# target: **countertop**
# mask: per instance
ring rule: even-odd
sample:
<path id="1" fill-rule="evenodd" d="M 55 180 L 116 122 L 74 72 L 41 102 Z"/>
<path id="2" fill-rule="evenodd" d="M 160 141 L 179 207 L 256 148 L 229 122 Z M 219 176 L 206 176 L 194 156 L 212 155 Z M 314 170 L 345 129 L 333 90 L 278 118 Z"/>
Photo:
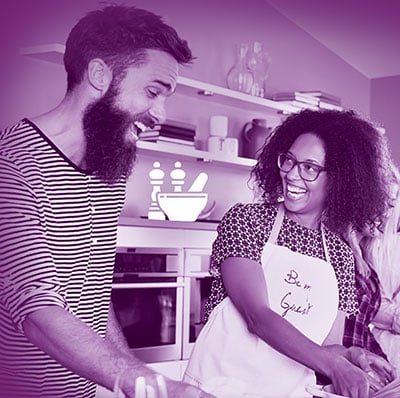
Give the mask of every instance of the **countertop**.
<path id="1" fill-rule="evenodd" d="M 121 216 L 119 220 L 119 226 L 134 226 L 138 227 L 161 228 L 178 229 L 201 230 L 206 230 L 215 231 L 220 221 L 221 220 L 202 220 L 194 222 L 171 221 L 165 220 L 150 220 L 146 218 L 134 217 L 127 217 Z"/>

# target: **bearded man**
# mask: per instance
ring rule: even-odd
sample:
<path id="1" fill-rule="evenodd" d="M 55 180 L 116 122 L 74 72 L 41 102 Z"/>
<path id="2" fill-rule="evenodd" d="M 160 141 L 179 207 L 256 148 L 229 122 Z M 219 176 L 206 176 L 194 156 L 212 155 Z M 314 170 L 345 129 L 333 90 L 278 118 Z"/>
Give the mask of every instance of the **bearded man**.
<path id="1" fill-rule="evenodd" d="M 134 7 L 110 6 L 100 10 L 92 11 L 78 22 L 68 36 L 64 60 L 68 80 L 67 91 L 60 104 L 45 114 L 21 121 L 0 133 L 0 373 L 1 397 L 52 397 L 95 397 L 96 383 L 112 390 L 116 383 L 127 397 L 134 397 L 136 377 L 143 376 L 156 391 L 158 386 L 171 397 L 209 396 L 185 384 L 166 379 L 166 386 L 160 386 L 160 378 L 130 352 L 118 325 L 110 301 L 118 217 L 124 203 L 126 178 L 130 175 L 135 158 L 135 141 L 139 130 L 163 121 L 165 117 L 165 99 L 175 91 L 179 65 L 192 62 L 192 54 L 186 42 L 158 16 Z"/>

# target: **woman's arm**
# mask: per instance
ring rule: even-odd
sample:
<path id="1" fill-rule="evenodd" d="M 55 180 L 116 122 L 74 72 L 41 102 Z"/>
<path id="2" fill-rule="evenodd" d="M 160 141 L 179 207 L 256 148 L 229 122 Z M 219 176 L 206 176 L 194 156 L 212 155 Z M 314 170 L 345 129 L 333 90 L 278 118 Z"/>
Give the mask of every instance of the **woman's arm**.
<path id="1" fill-rule="evenodd" d="M 273 311 L 269 307 L 266 282 L 260 264 L 255 261 L 236 257 L 230 257 L 222 262 L 221 268 L 224 285 L 230 298 L 246 322 L 250 332 L 255 334 L 279 352 L 328 377 L 332 382 L 337 393 L 357 398 L 364 398 L 368 396 L 369 384 L 368 376 L 363 371 L 352 364 L 342 355 L 312 342 L 285 319 Z"/>

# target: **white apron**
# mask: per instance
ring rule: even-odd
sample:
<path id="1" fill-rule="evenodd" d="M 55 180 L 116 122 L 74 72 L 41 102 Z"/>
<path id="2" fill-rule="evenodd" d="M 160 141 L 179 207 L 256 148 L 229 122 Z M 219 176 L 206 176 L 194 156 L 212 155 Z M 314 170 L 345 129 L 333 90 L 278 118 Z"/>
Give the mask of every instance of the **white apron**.
<path id="1" fill-rule="evenodd" d="M 229 298 L 227 297 L 215 307 L 197 339 L 184 376 L 184 381 L 196 385 L 220 398 L 249 397 L 307 397 L 311 396 L 305 391 L 306 384 L 315 384 L 315 376 L 313 371 L 281 354 L 255 335 L 249 332 L 246 323 Z M 329 262 L 294 252 L 285 247 L 274 245 L 283 221 L 284 211 L 281 204 L 269 238 L 262 253 L 262 265 L 267 285 L 270 308 L 285 318 L 305 335 L 316 343 L 321 344 L 328 335 L 336 317 L 338 309 L 338 290 L 336 277 L 333 269 Z M 325 256 L 329 260 L 324 233 L 322 228 Z"/>

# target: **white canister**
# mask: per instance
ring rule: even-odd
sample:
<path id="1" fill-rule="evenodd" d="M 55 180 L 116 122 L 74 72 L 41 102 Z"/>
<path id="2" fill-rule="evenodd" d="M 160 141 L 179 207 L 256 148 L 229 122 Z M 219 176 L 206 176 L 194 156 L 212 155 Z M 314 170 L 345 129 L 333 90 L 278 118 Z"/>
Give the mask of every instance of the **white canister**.
<path id="1" fill-rule="evenodd" d="M 238 156 L 239 148 L 239 142 L 237 138 L 234 138 L 228 137 L 223 140 L 222 146 L 222 150 L 226 156 L 232 157 L 236 157 Z"/>
<path id="2" fill-rule="evenodd" d="M 209 136 L 207 142 L 207 148 L 209 152 L 214 152 L 212 153 L 221 152 L 222 150 L 222 140 L 220 137 L 214 136 Z"/>
<path id="3" fill-rule="evenodd" d="M 215 116 L 211 116 L 209 124 L 209 134 L 212 136 L 223 138 L 227 137 L 228 131 L 228 118 L 227 116 L 219 115 L 213 115 Z"/>

